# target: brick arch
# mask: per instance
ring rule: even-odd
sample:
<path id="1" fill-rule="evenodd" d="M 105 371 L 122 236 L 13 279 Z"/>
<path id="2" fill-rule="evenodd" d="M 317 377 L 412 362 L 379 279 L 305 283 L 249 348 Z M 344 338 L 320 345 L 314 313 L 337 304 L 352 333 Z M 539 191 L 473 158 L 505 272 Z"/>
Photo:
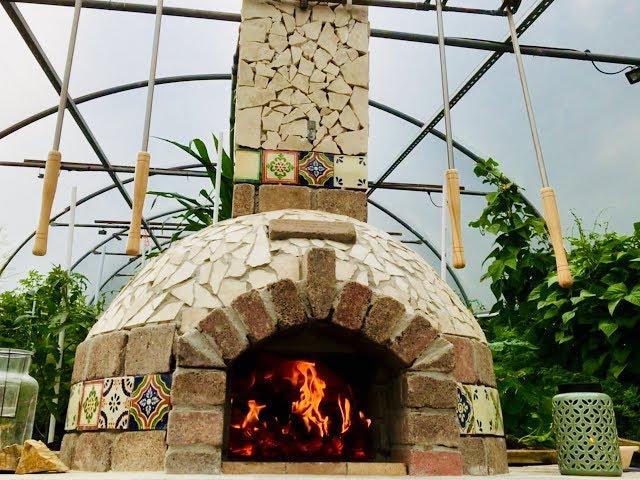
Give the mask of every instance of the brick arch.
<path id="1" fill-rule="evenodd" d="M 406 464 L 410 474 L 462 474 L 462 456 L 459 450 L 459 429 L 455 410 L 457 403 L 456 384 L 452 374 L 455 365 L 454 346 L 434 328 L 426 317 L 408 312 L 404 305 L 393 297 L 374 294 L 368 286 L 353 282 L 337 282 L 335 278 L 335 251 L 317 248 L 308 251 L 303 262 L 303 278 L 300 282 L 284 279 L 239 295 L 229 306 L 215 309 L 176 339 L 176 369 L 173 376 L 172 409 L 168 422 L 166 468 L 169 473 L 214 473 L 213 465 L 220 465 L 224 431 L 224 405 L 227 386 L 227 370 L 241 354 L 285 331 L 323 322 L 373 343 L 395 357 L 402 366 L 397 377 L 400 407 L 390 435 L 393 445 L 393 458 Z"/>
<path id="2" fill-rule="evenodd" d="M 303 263 L 303 278 L 299 282 L 283 279 L 261 288 L 248 291 L 235 298 L 230 306 L 213 309 L 195 325 L 178 337 L 176 350 L 177 366 L 225 368 L 247 349 L 279 332 L 311 322 L 327 322 L 349 331 L 390 350 L 406 368 L 421 371 L 452 371 L 454 364 L 453 345 L 439 333 L 425 316 L 409 313 L 404 304 L 391 296 L 374 294 L 368 286 L 354 282 L 337 282 L 335 276 L 335 253 L 332 249 L 315 248 L 308 250 Z"/>

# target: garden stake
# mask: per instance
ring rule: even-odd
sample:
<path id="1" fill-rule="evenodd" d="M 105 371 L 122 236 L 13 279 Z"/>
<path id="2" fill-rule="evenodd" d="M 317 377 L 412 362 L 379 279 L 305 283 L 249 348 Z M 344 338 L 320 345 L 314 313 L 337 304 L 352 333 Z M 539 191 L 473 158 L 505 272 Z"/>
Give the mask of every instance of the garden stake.
<path id="1" fill-rule="evenodd" d="M 155 83 L 158 52 L 163 6 L 163 0 L 157 0 L 154 34 L 147 95 L 147 99 L 143 132 L 142 146 L 141 150 L 138 154 L 134 177 L 134 195 L 132 211 L 132 218 L 130 226 L 126 250 L 126 255 L 137 256 L 140 252 L 140 243 L 142 215 L 148 182 L 150 159 L 150 155 L 148 152 L 149 134 Z"/>
<path id="2" fill-rule="evenodd" d="M 60 95 L 52 149 L 48 154 L 46 163 L 42 190 L 40 214 L 32 251 L 33 255 L 42 256 L 47 253 L 48 234 L 51 211 L 56 192 L 61 163 L 61 154 L 59 150 L 63 120 L 68 96 L 68 89 L 80 15 L 83 0 L 75 0 L 74 14 L 71 28 L 64 74 Z"/>
<path id="3" fill-rule="evenodd" d="M 540 176 L 542 185 L 541 194 L 545 219 L 553 247 L 555 256 L 557 273 L 559 285 L 563 288 L 568 288 L 573 285 L 573 281 L 563 244 L 559 214 L 554 190 L 550 187 L 540 143 L 538 131 L 532 106 L 516 29 L 513 19 L 512 9 L 508 6 L 506 10 L 511 38 L 526 108 Z"/>
<path id="4" fill-rule="evenodd" d="M 464 268 L 465 263 L 460 222 L 460 196 L 459 177 L 458 172 L 455 168 L 452 137 L 447 72 L 444 38 L 442 11 L 442 0 L 436 0 L 436 6 L 440 63 L 442 89 L 446 135 L 448 168 L 445 173 L 446 199 L 444 194 L 443 199 L 447 203 L 449 211 L 451 225 L 452 243 L 452 264 L 456 269 Z"/>
<path id="5" fill-rule="evenodd" d="M 223 132 L 220 132 L 218 137 L 217 160 L 216 170 L 215 177 L 215 193 L 214 202 L 213 223 L 217 223 L 219 218 L 220 201 L 221 183 L 222 167 L 223 145 Z"/>

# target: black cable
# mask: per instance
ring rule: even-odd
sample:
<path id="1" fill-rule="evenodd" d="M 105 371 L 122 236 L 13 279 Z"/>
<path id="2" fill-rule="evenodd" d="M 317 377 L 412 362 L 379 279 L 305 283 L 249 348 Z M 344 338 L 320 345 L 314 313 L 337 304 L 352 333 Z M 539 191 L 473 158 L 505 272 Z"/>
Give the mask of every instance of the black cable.
<path id="1" fill-rule="evenodd" d="M 605 71 L 598 67 L 594 61 L 590 60 L 591 63 L 596 70 L 603 74 L 608 75 L 616 75 L 621 73 L 632 68 L 631 66 L 627 66 L 617 71 L 613 72 L 609 72 Z M 584 50 L 584 51 L 587 55 L 591 53 L 592 52 L 588 49 Z"/>
<path id="2" fill-rule="evenodd" d="M 429 199 L 433 205 L 437 208 L 442 208 L 442 205 L 437 205 L 434 201 L 431 195 L 432 192 L 427 192 Z"/>

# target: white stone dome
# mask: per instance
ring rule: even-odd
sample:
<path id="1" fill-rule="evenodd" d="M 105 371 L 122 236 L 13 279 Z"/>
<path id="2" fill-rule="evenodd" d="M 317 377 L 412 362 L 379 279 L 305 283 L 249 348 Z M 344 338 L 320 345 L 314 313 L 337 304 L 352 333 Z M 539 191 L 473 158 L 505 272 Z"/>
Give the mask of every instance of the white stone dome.
<path id="1" fill-rule="evenodd" d="M 220 222 L 177 242 L 159 256 L 150 260 L 120 292 L 90 331 L 89 336 L 120 329 L 128 329 L 146 324 L 179 320 L 184 324 L 199 320 L 211 309 L 229 305 L 238 295 L 284 278 L 300 280 L 300 261 L 306 250 L 313 247 L 333 248 L 336 254 L 336 277 L 338 282 L 353 281 L 368 285 L 374 293 L 390 296 L 403 303 L 409 313 L 423 314 L 440 332 L 475 338 L 485 342 L 485 337 L 476 320 L 454 292 L 418 254 L 384 232 L 367 224 L 345 216 L 318 211 L 290 209 L 244 216 Z M 356 228 L 357 238 L 353 245 L 330 240 L 293 238 L 284 240 L 270 240 L 266 231 L 271 219 L 286 219 L 351 222 Z"/>

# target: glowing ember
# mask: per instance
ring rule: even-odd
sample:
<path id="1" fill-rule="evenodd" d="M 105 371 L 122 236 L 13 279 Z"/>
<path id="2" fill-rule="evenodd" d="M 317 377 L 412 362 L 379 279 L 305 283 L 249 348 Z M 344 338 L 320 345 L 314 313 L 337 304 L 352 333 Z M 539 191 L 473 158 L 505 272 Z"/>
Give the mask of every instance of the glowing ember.
<path id="1" fill-rule="evenodd" d="M 280 458 L 289 460 L 302 459 L 365 459 L 369 457 L 371 421 L 362 410 L 353 409 L 356 402 L 352 388 L 340 378 L 323 365 L 316 361 L 283 359 L 272 356 L 266 356 L 255 363 L 256 367 L 250 374 L 234 380 L 232 387 L 229 450 L 230 457 L 249 459 L 273 459 Z"/>

